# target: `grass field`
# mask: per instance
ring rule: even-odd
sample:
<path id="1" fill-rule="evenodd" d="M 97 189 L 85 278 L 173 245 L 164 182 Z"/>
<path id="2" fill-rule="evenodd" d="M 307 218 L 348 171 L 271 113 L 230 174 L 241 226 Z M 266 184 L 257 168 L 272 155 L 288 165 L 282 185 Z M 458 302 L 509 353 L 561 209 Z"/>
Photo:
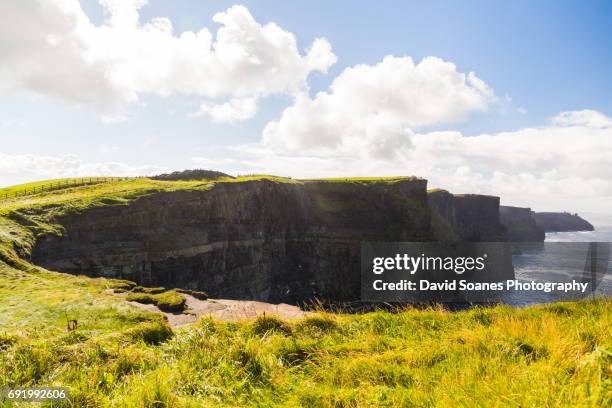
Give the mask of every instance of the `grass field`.
<path id="1" fill-rule="evenodd" d="M 23 190 L 32 189 L 52 184 L 60 185 L 74 183 L 83 179 L 77 178 L 65 178 L 63 179 L 54 179 L 44 180 L 5 187 L 0 189 L 0 196 L 4 196 L 5 193 L 12 194 Z"/>
<path id="2" fill-rule="evenodd" d="M 564 303 L 520 309 L 502 306 L 450 313 L 440 308 L 379 311 L 360 314 L 318 312 L 301 320 L 283 321 L 269 315 L 254 321 L 231 323 L 204 319 L 193 325 L 171 330 L 160 315 L 133 307 L 111 289 L 125 287 L 125 282 L 72 276 L 43 270 L 17 258 L 20 252 L 26 253 L 38 228 L 54 228 L 35 210 L 71 211 L 90 206 L 120 204 L 152 191 L 211 188 L 211 182 L 193 181 L 163 182 L 141 179 L 68 189 L 0 202 L 0 386 L 67 386 L 73 399 L 66 407 L 379 407 L 608 407 L 612 405 L 612 301 L 604 300 Z M 160 290 L 139 288 L 133 292 L 157 297 Z M 29 224 L 15 222 L 16 213 L 28 217 Z"/>
<path id="3" fill-rule="evenodd" d="M 565 406 L 604 407 L 612 404 L 612 309 L 610 301 L 588 301 L 518 309 L 502 306 L 453 313 L 439 309 L 370 312 L 365 314 L 322 313 L 289 323 L 269 316 L 252 322 L 230 323 L 205 319 L 192 326 L 172 331 L 158 315 L 131 308 L 107 290 L 114 282 L 39 271 L 25 272 L 0 264 L 0 383 L 12 386 L 61 385 L 70 387 L 74 406 L 182 407 L 215 406 L 296 406 L 317 407 L 408 406 Z M 79 328 L 69 333 L 66 321 L 77 320 Z"/>

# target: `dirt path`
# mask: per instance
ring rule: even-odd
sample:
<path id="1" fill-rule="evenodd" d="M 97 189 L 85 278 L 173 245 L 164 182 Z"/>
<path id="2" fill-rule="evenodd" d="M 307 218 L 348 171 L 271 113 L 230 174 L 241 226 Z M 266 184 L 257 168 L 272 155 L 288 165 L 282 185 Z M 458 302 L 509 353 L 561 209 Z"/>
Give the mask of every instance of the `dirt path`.
<path id="1" fill-rule="evenodd" d="M 277 316 L 284 319 L 294 319 L 306 316 L 307 312 L 302 311 L 299 307 L 286 304 L 272 304 L 264 302 L 221 299 L 200 300 L 190 295 L 182 294 L 186 299 L 186 305 L 187 307 L 185 312 L 176 314 L 163 312 L 156 306 L 151 304 L 143 304 L 135 302 L 126 302 L 136 307 L 153 312 L 161 313 L 165 315 L 169 324 L 173 327 L 177 327 L 196 322 L 199 318 L 207 316 L 226 321 L 236 321 L 252 319 L 260 315 L 267 314 Z"/>

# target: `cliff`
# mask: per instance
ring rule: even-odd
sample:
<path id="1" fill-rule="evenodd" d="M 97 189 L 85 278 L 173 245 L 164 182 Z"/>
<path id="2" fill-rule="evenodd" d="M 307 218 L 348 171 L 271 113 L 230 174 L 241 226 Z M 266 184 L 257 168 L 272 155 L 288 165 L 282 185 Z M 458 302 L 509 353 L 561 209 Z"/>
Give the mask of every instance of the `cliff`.
<path id="1" fill-rule="evenodd" d="M 115 205 L 90 208 L 78 213 L 58 216 L 54 221 L 65 231 L 60 235 L 48 234 L 38 237 L 32 253 L 32 260 L 41 266 L 64 272 L 133 280 L 146 286 L 161 286 L 203 290 L 215 297 L 291 302 L 300 302 L 316 298 L 340 301 L 358 300 L 360 292 L 360 241 L 427 241 L 433 239 L 427 202 L 426 181 L 412 178 L 370 180 L 323 180 L 282 182 L 267 180 L 216 183 L 210 190 L 181 190 L 157 193 L 138 198 L 126 205 Z"/>
<path id="2" fill-rule="evenodd" d="M 458 241 L 491 242 L 504 241 L 506 237 L 506 228 L 500 223 L 499 202 L 499 197 L 472 194 L 460 195 L 454 195 L 444 190 L 433 190 L 428 193 L 428 201 L 431 213 L 432 230 L 436 240 L 447 242 Z"/>
<path id="3" fill-rule="evenodd" d="M 562 213 L 558 212 L 536 212 L 534 215 L 535 220 L 538 225 L 547 232 L 585 231 L 594 231 L 594 226 L 576 214 L 572 214 L 565 212 Z"/>
<path id="4" fill-rule="evenodd" d="M 530 208 L 526 208 L 509 206 L 500 206 L 500 221 L 506 228 L 508 241 L 513 242 L 543 242 L 545 238 L 544 229 L 536 223 L 536 221 Z"/>

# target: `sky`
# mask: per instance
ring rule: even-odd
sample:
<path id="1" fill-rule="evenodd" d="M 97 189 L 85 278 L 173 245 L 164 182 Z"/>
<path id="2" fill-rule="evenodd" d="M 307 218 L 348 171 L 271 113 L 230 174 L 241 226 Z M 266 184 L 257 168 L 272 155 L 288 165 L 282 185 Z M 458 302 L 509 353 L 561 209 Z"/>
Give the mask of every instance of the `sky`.
<path id="1" fill-rule="evenodd" d="M 48 178 L 105 175 L 147 175 L 189 168 L 217 169 L 234 175 L 260 173 L 297 177 L 416 175 L 427 179 L 430 185 L 454 192 L 500 195 L 503 204 L 531 207 L 539 211 L 612 212 L 612 4 L 607 1 L 426 1 L 248 1 L 237 3 L 219 0 L 7 0 L 0 2 L 0 186 Z"/>

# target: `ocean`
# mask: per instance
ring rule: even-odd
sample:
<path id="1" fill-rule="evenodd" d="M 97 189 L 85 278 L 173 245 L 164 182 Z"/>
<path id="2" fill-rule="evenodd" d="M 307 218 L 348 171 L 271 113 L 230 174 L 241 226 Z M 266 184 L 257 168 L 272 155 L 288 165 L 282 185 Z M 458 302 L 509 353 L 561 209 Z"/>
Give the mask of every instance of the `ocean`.
<path id="1" fill-rule="evenodd" d="M 546 233 L 545 242 L 612 242 L 612 226 L 606 226 L 602 227 L 597 227 L 595 231 L 566 232 Z"/>
<path id="2" fill-rule="evenodd" d="M 612 226 L 596 226 L 596 231 L 547 233 L 544 243 L 525 245 L 518 254 L 512 256 L 516 279 L 520 282 L 589 282 L 586 293 L 552 291 L 547 293 L 543 291 L 516 291 L 505 293 L 503 301 L 516 306 L 522 306 L 568 300 L 574 300 L 590 297 L 603 297 L 612 296 L 612 264 L 611 259 Z"/>

